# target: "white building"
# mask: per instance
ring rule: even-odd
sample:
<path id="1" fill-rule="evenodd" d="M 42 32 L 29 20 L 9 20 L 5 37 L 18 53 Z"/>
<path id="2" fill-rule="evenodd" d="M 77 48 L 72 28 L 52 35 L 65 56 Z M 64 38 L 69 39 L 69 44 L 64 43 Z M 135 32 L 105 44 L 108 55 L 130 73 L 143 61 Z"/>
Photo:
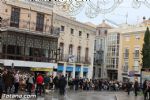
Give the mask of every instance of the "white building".
<path id="1" fill-rule="evenodd" d="M 60 53 L 58 65 L 57 71 L 58 73 L 62 73 L 69 78 L 70 77 L 74 78 L 77 77 L 81 77 L 92 78 L 93 68 L 94 47 L 94 42 L 96 30 L 94 27 L 84 24 L 75 20 L 76 19 L 69 18 L 56 14 L 54 14 L 53 18 L 54 18 L 53 22 L 55 27 L 60 27 L 60 36 L 58 42 L 59 47 L 60 49 Z"/>

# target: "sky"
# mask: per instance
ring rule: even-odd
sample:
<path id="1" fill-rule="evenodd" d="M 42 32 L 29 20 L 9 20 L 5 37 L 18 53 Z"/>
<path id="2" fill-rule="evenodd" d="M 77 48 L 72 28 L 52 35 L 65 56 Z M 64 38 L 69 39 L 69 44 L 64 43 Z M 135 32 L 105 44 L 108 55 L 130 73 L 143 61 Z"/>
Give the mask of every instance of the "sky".
<path id="1" fill-rule="evenodd" d="M 105 20 L 105 18 L 112 21 L 113 22 L 117 24 L 121 24 L 126 23 L 126 18 L 127 18 L 127 23 L 130 24 L 136 24 L 140 22 L 142 22 L 143 18 L 144 15 L 147 18 L 145 19 L 149 19 L 150 17 L 150 8 L 148 8 L 143 2 L 140 7 L 141 8 L 136 8 L 136 9 L 132 7 L 132 4 L 133 0 L 123 0 L 121 4 L 115 9 L 111 12 L 106 14 L 102 14 L 100 13 L 97 17 L 93 18 L 88 18 L 85 14 L 85 9 L 82 10 L 79 14 L 75 16 L 76 18 L 76 20 L 83 22 L 91 22 L 97 25 L 101 23 L 104 18 Z M 93 0 L 90 2 L 96 3 L 97 0 Z M 111 0 L 107 0 L 105 1 L 110 1 L 111 3 Z M 150 0 L 146 0 L 149 2 L 150 4 Z M 128 17 L 127 17 L 126 16 L 128 12 Z M 145 1 L 143 0 L 138 0 L 141 1 Z"/>

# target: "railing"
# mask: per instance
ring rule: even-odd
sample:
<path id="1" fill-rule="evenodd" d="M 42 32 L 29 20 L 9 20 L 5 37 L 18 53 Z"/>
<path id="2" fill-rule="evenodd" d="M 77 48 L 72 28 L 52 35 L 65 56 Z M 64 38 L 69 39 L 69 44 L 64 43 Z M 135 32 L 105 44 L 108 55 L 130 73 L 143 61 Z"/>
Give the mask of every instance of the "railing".
<path id="1" fill-rule="evenodd" d="M 72 63 L 76 63 L 89 64 L 91 63 L 91 58 L 90 57 L 86 58 L 88 57 L 79 57 L 71 55 L 65 54 L 62 55 L 61 53 L 59 57 L 58 56 L 59 61 L 69 62 Z"/>
<path id="2" fill-rule="evenodd" d="M 53 26 L 48 25 L 48 23 L 39 25 L 39 23 L 37 26 L 36 22 L 29 21 L 27 20 L 21 19 L 17 22 L 18 21 L 14 22 L 16 21 L 11 21 L 10 18 L 6 18 L 8 19 L 3 19 L 0 24 L 0 27 L 12 27 L 20 29 L 22 29 L 33 32 L 39 32 L 41 34 L 45 34 L 50 35 L 59 36 L 60 32 L 60 28 L 56 27 L 51 27 Z"/>
<path id="3" fill-rule="evenodd" d="M 5 59 L 18 60 L 30 61 L 43 62 L 50 62 L 55 61 L 55 59 L 46 57 L 42 57 L 32 56 L 26 56 L 28 55 L 25 56 L 21 55 L 7 54 L 0 53 L 0 59 Z"/>

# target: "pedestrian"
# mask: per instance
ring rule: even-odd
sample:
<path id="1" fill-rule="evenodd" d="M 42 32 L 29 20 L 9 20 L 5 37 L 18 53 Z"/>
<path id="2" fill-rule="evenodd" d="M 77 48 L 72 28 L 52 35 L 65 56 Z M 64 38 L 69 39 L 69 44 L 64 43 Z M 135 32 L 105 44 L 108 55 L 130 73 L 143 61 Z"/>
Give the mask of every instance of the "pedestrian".
<path id="1" fill-rule="evenodd" d="M 56 91 L 59 87 L 59 81 L 58 76 L 54 76 L 56 77 L 53 79 L 54 87 L 55 85 L 55 89 Z"/>
<path id="2" fill-rule="evenodd" d="M 17 71 L 14 77 L 15 81 L 15 89 L 14 93 L 18 93 L 19 85 L 19 71 Z"/>
<path id="3" fill-rule="evenodd" d="M 135 96 L 137 96 L 137 93 L 139 89 L 139 84 L 137 80 L 135 80 L 134 87 Z"/>
<path id="4" fill-rule="evenodd" d="M 39 73 L 36 79 L 36 85 L 37 83 L 36 89 L 35 93 L 36 91 L 36 96 L 39 91 L 40 95 L 41 95 L 43 89 L 44 91 L 43 87 L 44 79 L 42 75 L 42 74 Z"/>
<path id="5" fill-rule="evenodd" d="M 130 95 L 130 90 L 131 92 L 132 85 L 130 81 L 128 81 L 126 85 L 126 90 L 127 88 L 128 95 Z"/>
<path id="6" fill-rule="evenodd" d="M 147 84 L 147 80 L 145 80 L 143 84 L 143 88 L 144 100 L 147 100 L 147 93 L 148 89 Z"/>
<path id="7" fill-rule="evenodd" d="M 33 90 L 33 86 L 35 82 L 35 81 L 34 77 L 31 73 L 28 79 L 28 91 L 30 95 L 31 93 L 32 88 Z"/>
<path id="8" fill-rule="evenodd" d="M 65 77 L 63 76 L 65 75 L 62 75 L 59 80 L 59 91 L 60 95 L 64 95 L 65 93 L 65 89 L 67 82 Z"/>
<path id="9" fill-rule="evenodd" d="M 48 75 L 47 74 L 44 78 L 44 84 L 45 82 L 44 86 L 45 84 L 45 89 L 47 89 L 48 91 L 49 87 L 50 79 Z"/>
<path id="10" fill-rule="evenodd" d="M 4 88 L 4 84 L 2 76 L 2 70 L 0 68 L 0 99 L 2 99 L 3 90 Z"/>
<path id="11" fill-rule="evenodd" d="M 11 93 L 11 89 L 14 84 L 14 77 L 12 72 L 8 70 L 7 70 L 5 71 L 4 72 L 4 73 L 2 77 L 3 77 L 4 87 L 5 87 L 5 91 L 6 95 L 8 92 L 7 92 L 9 88 L 9 93 Z"/>

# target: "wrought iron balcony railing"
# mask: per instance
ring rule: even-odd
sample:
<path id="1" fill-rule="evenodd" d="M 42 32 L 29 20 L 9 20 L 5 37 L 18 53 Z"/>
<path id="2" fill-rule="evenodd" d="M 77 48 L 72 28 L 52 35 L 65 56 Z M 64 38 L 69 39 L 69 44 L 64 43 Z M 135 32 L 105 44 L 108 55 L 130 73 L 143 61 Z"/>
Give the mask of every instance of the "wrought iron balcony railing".
<path id="1" fill-rule="evenodd" d="M 76 63 L 89 64 L 91 63 L 91 58 L 89 57 L 81 57 L 77 56 L 79 57 L 72 55 L 64 54 L 60 54 L 60 56 L 58 58 L 59 61 L 69 62 L 72 63 Z"/>
<path id="2" fill-rule="evenodd" d="M 43 24 L 36 24 L 36 22 L 29 21 L 27 20 L 21 19 L 18 21 L 11 21 L 11 19 L 9 18 L 5 19 L 2 19 L 1 23 L 0 24 L 1 29 L 2 28 L 6 28 L 10 27 L 15 28 L 22 30 L 30 31 L 31 32 L 35 32 L 39 34 L 49 35 L 58 36 L 59 36 L 60 32 L 60 28 L 58 27 L 54 27 L 47 24 L 49 23 Z"/>

